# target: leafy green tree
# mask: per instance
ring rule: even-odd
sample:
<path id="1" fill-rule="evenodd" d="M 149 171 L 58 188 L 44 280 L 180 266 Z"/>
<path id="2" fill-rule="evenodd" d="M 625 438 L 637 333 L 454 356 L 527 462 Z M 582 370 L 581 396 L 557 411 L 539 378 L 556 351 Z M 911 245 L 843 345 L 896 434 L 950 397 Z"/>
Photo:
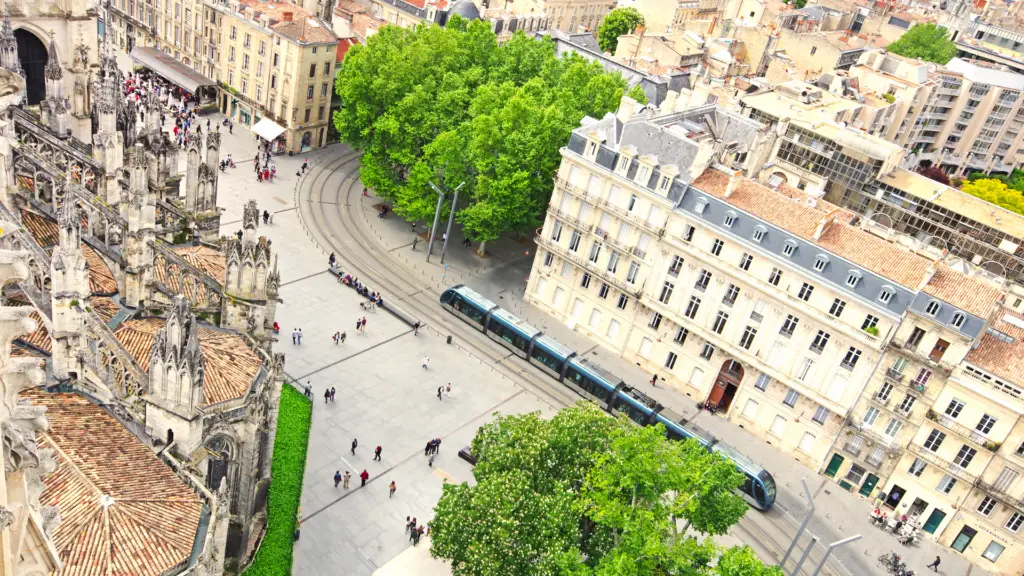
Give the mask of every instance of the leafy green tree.
<path id="1" fill-rule="evenodd" d="M 499 575 L 646 576 L 652 574 L 682 574 L 693 576 L 779 575 L 743 549 L 720 550 L 709 536 L 699 541 L 687 532 L 688 525 L 706 534 L 723 534 L 747 509 L 735 490 L 744 480 L 735 465 L 693 441 L 679 443 L 666 439 L 664 427 L 637 427 L 624 418 L 612 419 L 591 403 L 580 403 L 545 421 L 535 414 L 502 416 L 480 429 L 471 446 L 478 460 L 474 473 L 476 484 L 445 485 L 432 522 L 432 556 L 451 561 L 453 575 Z"/>
<path id="2" fill-rule="evenodd" d="M 887 46 L 887 50 L 892 53 L 910 58 L 919 58 L 926 61 L 944 65 L 956 56 L 957 50 L 955 44 L 950 38 L 949 31 L 944 27 L 931 23 L 925 24 L 916 24 L 895 41 Z"/>
<path id="3" fill-rule="evenodd" d="M 614 54 L 616 50 L 619 36 L 633 33 L 637 27 L 643 26 L 645 22 L 643 15 L 634 7 L 616 8 L 610 11 L 598 27 L 598 43 L 601 51 Z"/>

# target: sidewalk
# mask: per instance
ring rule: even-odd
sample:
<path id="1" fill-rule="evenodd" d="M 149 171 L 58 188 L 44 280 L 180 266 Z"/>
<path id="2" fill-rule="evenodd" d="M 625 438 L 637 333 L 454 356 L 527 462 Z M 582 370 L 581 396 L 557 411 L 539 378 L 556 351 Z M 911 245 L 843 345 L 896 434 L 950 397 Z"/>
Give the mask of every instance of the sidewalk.
<path id="1" fill-rule="evenodd" d="M 535 249 L 532 239 L 521 241 L 504 238 L 487 244 L 488 258 L 482 258 L 460 244 L 464 237 L 458 223 L 454 225 L 444 265 L 440 263 L 439 238 L 430 263 L 425 262 L 426 242 L 421 241 L 415 252 L 411 250 L 412 235 L 411 226 L 392 214 L 382 220 L 376 216 L 377 198 L 362 198 L 359 207 L 365 224 L 384 247 L 412 275 L 420 275 L 440 291 L 441 287 L 464 283 L 571 348 L 587 356 L 656 400 L 699 425 L 763 466 L 772 473 L 778 485 L 777 509 L 787 517 L 794 531 L 807 509 L 799 479 L 806 478 L 815 498 L 817 513 L 808 530 L 826 544 L 856 534 L 863 535 L 861 540 L 836 550 L 834 554 L 852 575 L 887 573 L 877 563 L 877 557 L 887 551 L 895 551 L 903 556 L 909 568 L 920 572 L 938 554 L 942 559 L 940 574 L 987 574 L 984 570 L 969 564 L 961 555 L 925 539 L 913 548 L 902 546 L 890 535 L 872 526 L 867 519 L 873 503 L 844 491 L 836 484 L 726 420 L 697 410 L 695 399 L 670 389 L 651 387 L 649 374 L 576 332 L 524 301 L 523 296 Z M 424 222 L 416 226 L 418 232 L 425 229 Z M 784 539 L 787 544 L 792 538 L 791 534 Z"/>

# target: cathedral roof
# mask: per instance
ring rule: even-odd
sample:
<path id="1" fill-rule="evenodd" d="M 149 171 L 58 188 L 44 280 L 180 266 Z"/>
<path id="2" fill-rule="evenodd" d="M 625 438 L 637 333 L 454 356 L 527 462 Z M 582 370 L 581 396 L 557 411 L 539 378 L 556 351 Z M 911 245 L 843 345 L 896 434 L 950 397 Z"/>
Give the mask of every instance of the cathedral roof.
<path id="1" fill-rule="evenodd" d="M 37 388 L 20 394 L 35 405 L 46 407 L 51 429 L 36 434 L 40 448 L 52 448 L 59 465 L 57 471 L 44 477 L 41 505 L 58 507 L 61 519 L 52 535 L 64 567 L 54 576 L 90 576 L 98 574 L 157 576 L 187 561 L 191 554 L 199 526 L 203 503 L 193 490 L 149 449 L 103 409 L 78 394 L 49 394 Z"/>
<path id="2" fill-rule="evenodd" d="M 205 365 L 204 390 L 204 405 L 211 405 L 244 397 L 261 368 L 262 361 L 259 355 L 248 347 L 241 335 L 199 325 L 198 336 Z M 165 326 L 166 321 L 157 317 L 138 320 L 130 320 L 121 324 L 115 332 L 117 338 L 144 370 L 148 370 L 155 334 Z"/>
<path id="3" fill-rule="evenodd" d="M 83 253 L 89 266 L 90 284 L 90 290 L 95 294 L 111 295 L 117 293 L 117 286 L 115 278 L 109 267 L 95 250 L 84 243 L 82 243 Z M 49 254 L 59 242 L 59 228 L 56 221 L 43 215 L 22 209 L 21 214 L 23 224 L 40 246 Z M 87 227 L 87 220 L 83 217 L 82 223 L 83 227 Z"/>
<path id="4" fill-rule="evenodd" d="M 30 334 L 17 338 L 11 352 L 13 356 L 41 356 L 40 351 L 44 351 L 48 354 L 52 352 L 52 343 L 48 332 L 38 312 L 34 309 L 28 316 L 36 322 L 37 329 Z M 10 296 L 7 301 L 9 306 L 32 306 L 30 300 L 23 294 L 18 293 Z"/>
<path id="5" fill-rule="evenodd" d="M 201 270 L 218 282 L 223 282 L 226 274 L 226 255 L 218 250 L 204 245 L 195 246 L 177 247 L 173 250 L 187 262 L 192 265 Z"/>
<path id="6" fill-rule="evenodd" d="M 116 315 L 120 308 L 110 297 L 102 296 L 93 296 L 89 298 L 90 304 L 104 322 L 109 322 Z"/>

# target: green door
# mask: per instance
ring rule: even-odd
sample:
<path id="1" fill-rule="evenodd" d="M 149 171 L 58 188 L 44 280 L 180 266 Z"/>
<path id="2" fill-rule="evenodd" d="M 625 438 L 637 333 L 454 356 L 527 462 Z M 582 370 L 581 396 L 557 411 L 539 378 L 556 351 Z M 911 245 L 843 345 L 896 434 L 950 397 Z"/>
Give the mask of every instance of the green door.
<path id="1" fill-rule="evenodd" d="M 830 462 L 825 471 L 825 475 L 829 477 L 834 477 L 836 473 L 841 466 L 844 461 L 844 457 L 837 453 L 833 455 L 833 456 Z"/>
<path id="2" fill-rule="evenodd" d="M 936 529 L 941 523 L 946 515 L 946 513 L 939 509 L 934 509 L 922 529 L 930 534 L 934 534 Z"/>
<path id="3" fill-rule="evenodd" d="M 962 554 L 978 532 L 969 526 L 964 526 L 952 544 L 951 547 Z"/>
<path id="4" fill-rule="evenodd" d="M 876 485 L 878 480 L 878 477 L 872 474 L 868 474 L 860 490 L 859 489 L 859 494 L 868 498 Z"/>

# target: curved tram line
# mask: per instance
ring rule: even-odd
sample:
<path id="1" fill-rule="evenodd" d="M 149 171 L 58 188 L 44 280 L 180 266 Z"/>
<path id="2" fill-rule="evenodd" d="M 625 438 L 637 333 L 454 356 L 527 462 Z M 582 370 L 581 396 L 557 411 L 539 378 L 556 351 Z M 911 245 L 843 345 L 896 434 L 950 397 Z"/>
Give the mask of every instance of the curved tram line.
<path id="1" fill-rule="evenodd" d="M 729 446 L 719 443 L 711 434 L 692 425 L 684 426 L 682 418 L 640 391 L 627 385 L 619 378 L 533 327 L 466 286 L 458 285 L 444 291 L 440 298 L 442 306 L 517 355 L 581 395 L 595 402 L 603 409 L 612 414 L 624 414 L 640 425 L 664 424 L 668 438 L 675 440 L 695 439 L 709 450 L 720 454 L 735 463 L 746 479 L 741 491 L 752 506 L 763 511 L 770 509 L 775 502 L 776 484 L 770 473 Z"/>
<path id="2" fill-rule="evenodd" d="M 431 284 L 427 283 L 415 283 L 408 272 L 391 262 L 383 250 L 374 248 L 377 240 L 368 235 L 347 208 L 349 204 L 357 205 L 363 189 L 358 180 L 358 167 L 359 153 L 351 153 L 331 161 L 313 174 L 311 182 L 301 182 L 296 191 L 296 204 L 299 208 L 299 215 L 314 241 L 326 251 L 335 253 L 340 267 L 378 289 L 390 294 L 389 301 L 398 303 L 426 324 L 429 320 L 438 331 L 444 329 L 459 337 L 460 345 L 478 358 L 490 362 L 493 368 L 530 391 L 555 409 L 572 404 L 576 398 L 570 391 L 551 386 L 548 381 L 524 371 L 515 363 L 506 361 L 510 356 L 482 343 L 472 337 L 474 331 L 464 324 L 450 320 L 437 312 Z M 338 190 L 337 203 L 331 198 L 324 202 L 323 193 L 329 190 Z M 337 206 L 337 219 L 329 218 L 324 211 L 329 206 Z M 347 174 L 338 183 L 330 179 L 343 169 Z M 350 235 L 353 241 L 340 241 L 346 235 Z M 308 191 L 304 196 L 302 190 Z"/>

